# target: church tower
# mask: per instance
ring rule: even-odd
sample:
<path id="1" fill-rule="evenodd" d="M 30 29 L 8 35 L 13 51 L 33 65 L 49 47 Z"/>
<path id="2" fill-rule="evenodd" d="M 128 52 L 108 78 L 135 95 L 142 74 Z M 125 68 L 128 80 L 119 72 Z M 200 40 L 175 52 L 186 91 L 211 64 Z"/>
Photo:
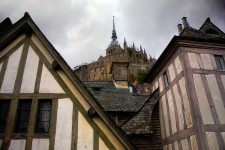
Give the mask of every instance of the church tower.
<path id="1" fill-rule="evenodd" d="M 115 54 L 122 52 L 122 49 L 119 44 L 117 40 L 117 36 L 115 27 L 114 16 L 113 17 L 113 24 L 112 37 L 111 35 L 112 40 L 109 45 L 107 49 L 106 50 L 106 55 L 110 55 Z"/>

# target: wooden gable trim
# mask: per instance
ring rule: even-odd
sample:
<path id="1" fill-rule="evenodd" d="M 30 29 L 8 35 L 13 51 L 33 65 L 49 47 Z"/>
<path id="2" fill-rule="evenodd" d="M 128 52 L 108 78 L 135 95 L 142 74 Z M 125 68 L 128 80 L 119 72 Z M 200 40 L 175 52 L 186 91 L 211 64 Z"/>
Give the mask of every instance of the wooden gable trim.
<path id="1" fill-rule="evenodd" d="M 89 103 L 96 111 L 101 119 L 99 120 L 103 121 L 107 128 L 113 133 L 113 137 L 117 138 L 119 143 L 121 144 L 128 149 L 134 149 L 134 148 L 129 141 L 121 131 L 114 125 L 112 125 L 112 122 L 100 108 L 100 106 L 97 102 L 96 100 L 91 94 L 85 87 L 77 77 L 73 74 L 71 69 L 60 55 L 39 29 L 36 25 L 31 18 L 28 13 L 26 13 L 23 18 L 22 18 L 12 26 L 12 28 L 5 34 L 0 38 L 0 49 L 4 48 L 12 42 L 19 36 L 25 33 L 30 36 L 30 32 L 26 33 L 27 32 L 23 30 L 23 26 L 26 26 L 26 24 L 31 27 L 31 32 L 35 34 L 44 46 L 56 61 L 57 61 L 68 78 L 72 83 L 84 97 L 87 103 Z M 85 116 L 86 112 L 85 110 L 81 109 L 81 112 L 82 112 L 84 116 L 88 118 L 89 123 L 94 127 L 100 130 L 95 119 L 93 119 L 94 122 L 91 121 L 88 116 Z M 73 97 L 73 101 L 74 101 L 78 100 L 76 98 L 71 91 L 67 91 L 69 95 L 69 96 Z M 103 133 L 101 137 L 103 139 L 107 139 L 107 138 Z M 63 87 L 64 90 L 68 90 L 67 86 Z M 80 106 L 82 109 L 82 106 L 79 103 L 75 105 Z M 51 71 L 52 68 L 48 66 L 48 67 Z M 108 145 L 110 142 L 108 138 L 108 140 Z M 110 148 L 113 148 L 112 144 Z M 49 72 L 53 72 L 53 69 L 52 71 Z M 59 75 L 56 73 L 57 74 L 59 78 Z M 61 85 L 62 87 L 62 82 Z"/>
<path id="2" fill-rule="evenodd" d="M 144 81 L 145 82 L 151 83 L 156 77 L 159 73 L 164 67 L 167 63 L 180 47 L 198 48 L 209 49 L 214 49 L 219 50 L 224 49 L 224 41 L 220 40 L 209 40 L 190 38 L 186 37 L 174 36 L 165 49 L 153 66 L 150 70 Z"/>
<path id="3" fill-rule="evenodd" d="M 36 34 L 38 38 L 46 48 L 47 49 L 48 49 L 50 54 L 55 58 L 61 67 L 64 72 L 70 80 L 75 86 L 78 90 L 84 97 L 87 101 L 97 112 L 101 119 L 106 125 L 115 135 L 123 144 L 123 145 L 129 149 L 134 149 L 134 148 L 125 136 L 121 134 L 122 130 L 120 131 L 114 124 L 113 126 L 111 121 L 100 108 L 100 106 L 93 96 L 91 96 L 92 94 L 88 91 L 89 90 L 83 87 L 85 87 L 77 77 L 73 74 L 71 69 L 70 68 L 64 60 L 53 47 L 50 43 L 46 42 L 48 40 L 46 39 L 45 39 L 44 35 L 40 35 L 43 33 L 39 33 L 40 31 L 36 31 L 35 34 Z"/>
<path id="4" fill-rule="evenodd" d="M 69 88 L 64 82 L 62 78 L 59 75 L 52 67 L 52 66 L 47 59 L 41 52 L 34 42 L 33 43 L 32 39 L 30 44 L 33 49 L 46 66 L 47 68 L 59 84 L 66 93 L 67 96 L 71 99 L 74 104 L 75 102 L 75 106 L 74 108 L 78 107 L 79 110 L 84 117 L 87 121 L 93 128 L 95 131 L 96 129 L 101 136 L 103 140 L 104 138 L 107 141 L 106 144 L 110 149 L 115 149 L 115 148 L 112 144 L 108 138 L 104 133 L 94 122 L 88 115 L 86 110 L 84 109 L 82 105 L 74 95 L 72 91 Z M 72 140 L 74 140 L 73 138 Z"/>

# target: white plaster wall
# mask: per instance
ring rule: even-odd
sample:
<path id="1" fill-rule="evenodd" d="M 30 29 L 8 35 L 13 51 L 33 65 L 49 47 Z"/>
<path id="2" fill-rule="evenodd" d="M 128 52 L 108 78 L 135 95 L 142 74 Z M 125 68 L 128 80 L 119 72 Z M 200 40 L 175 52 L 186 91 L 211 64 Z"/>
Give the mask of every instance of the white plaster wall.
<path id="1" fill-rule="evenodd" d="M 24 139 L 22 140 L 11 140 L 10 145 L 8 150 L 25 150 L 25 148 L 26 140 Z"/>
<path id="2" fill-rule="evenodd" d="M 107 146 L 105 144 L 101 138 L 99 138 L 99 150 L 109 150 Z"/>
<path id="3" fill-rule="evenodd" d="M 21 46 L 21 47 L 14 52 L 14 53 L 9 56 L 9 58 L 8 62 L 7 67 L 4 78 L 0 92 L 3 93 L 12 93 L 13 91 L 16 78 L 19 64 L 21 56 L 22 50 L 23 50 L 23 46 Z"/>
<path id="4" fill-rule="evenodd" d="M 163 150 L 167 150 L 167 145 L 165 145 L 164 147 L 163 145 Z"/>
<path id="5" fill-rule="evenodd" d="M 77 149 L 82 150 L 93 150 L 93 130 L 92 128 L 80 112 L 78 114 L 78 140 Z"/>
<path id="6" fill-rule="evenodd" d="M 190 137 L 191 146 L 192 150 L 198 150 L 198 144 L 197 146 L 196 136 L 194 135 Z"/>
<path id="7" fill-rule="evenodd" d="M 181 91 L 181 96 L 183 100 L 183 104 L 184 108 L 185 118 L 188 129 L 189 128 L 193 126 L 191 113 L 190 110 L 189 98 L 188 98 L 186 86 L 184 77 L 182 77 L 180 81 L 179 79 L 179 83 Z"/>
<path id="8" fill-rule="evenodd" d="M 36 76 L 38 67 L 39 59 L 39 58 L 31 47 L 29 46 L 28 54 L 25 66 L 25 68 L 22 81 L 21 90 L 20 92 L 23 93 L 33 93 L 34 91 Z"/>
<path id="9" fill-rule="evenodd" d="M 206 132 L 207 139 L 209 146 L 210 150 L 219 150 L 219 148 L 216 136 L 214 132 Z"/>
<path id="10" fill-rule="evenodd" d="M 48 150 L 49 148 L 49 139 L 33 139 L 32 144 L 32 150 Z"/>
<path id="11" fill-rule="evenodd" d="M 186 138 L 184 139 L 182 139 L 181 142 L 182 150 L 189 150 L 188 139 Z"/>
<path id="12" fill-rule="evenodd" d="M 168 68 L 170 78 L 171 82 L 175 79 L 175 73 L 172 63 Z"/>
<path id="13" fill-rule="evenodd" d="M 164 128 L 165 128 L 166 133 L 165 137 L 166 137 L 170 136 L 169 127 L 168 112 L 167 114 L 166 100 L 164 95 L 161 99 L 163 108 L 163 114 L 165 126 Z"/>
<path id="14" fill-rule="evenodd" d="M 171 122 L 172 134 L 176 133 L 177 132 L 176 123 L 175 112 L 174 108 L 174 104 L 171 91 L 170 89 L 167 93 L 168 102 L 169 108 L 170 118 Z"/>
<path id="15" fill-rule="evenodd" d="M 179 148 L 178 141 L 176 141 L 175 143 L 174 141 L 174 146 L 175 150 L 179 150 Z"/>
<path id="16" fill-rule="evenodd" d="M 225 75 L 221 75 L 221 77 L 224 89 L 225 89 Z"/>
<path id="17" fill-rule="evenodd" d="M 152 91 L 155 91 L 155 86 L 153 84 L 152 88 Z"/>
<path id="18" fill-rule="evenodd" d="M 46 67 L 47 66 L 43 65 L 42 73 L 41 77 L 40 88 L 39 92 L 42 93 L 64 93 L 63 89 L 61 87 L 49 71 Z"/>
<path id="19" fill-rule="evenodd" d="M 179 58 L 178 56 L 175 60 L 175 65 L 177 72 L 178 75 L 181 71 L 183 71 L 181 63 Z"/>
<path id="20" fill-rule="evenodd" d="M 212 62 L 209 54 L 200 54 L 204 69 L 209 70 L 213 70 Z"/>
<path id="21" fill-rule="evenodd" d="M 58 102 L 57 119 L 56 127 L 55 144 L 55 150 L 70 150 L 71 148 L 72 129 L 72 121 L 73 105 L 72 101 L 70 99 L 66 98 L 67 99 L 59 99 Z"/>
<path id="22" fill-rule="evenodd" d="M 188 53 L 189 63 L 190 61 L 191 68 L 200 69 L 199 63 L 198 62 L 197 57 L 195 53 Z"/>
<path id="23" fill-rule="evenodd" d="M 213 100 L 216 110 L 219 120 L 221 124 L 225 124 L 225 109 L 223 103 L 223 102 L 219 89 L 216 79 L 215 75 L 211 75 L 213 74 L 209 75 L 206 75 L 206 77 L 210 90 L 210 92 L 212 96 Z"/>
<path id="24" fill-rule="evenodd" d="M 173 150 L 172 145 L 173 144 L 169 144 L 168 146 L 168 150 Z"/>
<path id="25" fill-rule="evenodd" d="M 158 83 L 158 80 L 156 80 L 154 85 L 155 87 L 156 90 L 159 86 Z"/>
<path id="26" fill-rule="evenodd" d="M 159 111 L 160 123 L 161 131 L 161 135 L 163 140 L 165 138 L 164 129 L 164 125 L 162 124 L 164 124 L 163 120 L 164 122 L 163 118 L 162 107 L 162 100 L 160 100 L 159 103 L 159 108 L 160 106 Z"/>
<path id="27" fill-rule="evenodd" d="M 214 124 L 214 121 L 212 117 L 211 111 L 209 106 L 208 99 L 207 97 L 204 89 L 205 89 L 202 82 L 201 78 L 199 74 L 195 74 L 193 76 L 194 78 L 194 82 L 197 95 L 199 106 L 201 114 L 204 124 Z"/>
<path id="28" fill-rule="evenodd" d="M 184 128 L 184 120 L 182 106 L 182 101 L 180 95 L 178 91 L 177 85 L 174 85 L 173 87 L 174 95 L 176 103 L 177 111 L 178 115 L 179 129 L 179 130 L 183 130 Z"/>
<path id="29" fill-rule="evenodd" d="M 159 80 L 159 88 L 160 92 L 162 92 L 164 88 L 162 80 L 162 77 L 160 77 Z"/>
<path id="30" fill-rule="evenodd" d="M 221 132 L 223 138 L 224 144 L 225 142 L 225 132 Z"/>

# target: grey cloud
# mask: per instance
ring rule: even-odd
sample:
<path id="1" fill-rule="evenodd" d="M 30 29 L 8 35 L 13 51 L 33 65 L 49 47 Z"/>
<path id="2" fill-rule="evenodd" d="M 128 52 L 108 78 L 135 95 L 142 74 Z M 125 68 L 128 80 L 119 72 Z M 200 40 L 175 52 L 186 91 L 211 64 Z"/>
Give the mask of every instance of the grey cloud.
<path id="1" fill-rule="evenodd" d="M 18 3 L 17 0 L 6 1 L 0 0 L 0 21 L 9 16 L 14 22 L 21 18 L 25 11 L 28 11 L 33 19 L 45 35 L 61 54 L 71 67 L 73 67 L 85 62 L 91 63 L 93 60 L 97 60 L 100 55 L 105 55 L 105 50 L 110 42 L 110 38 L 112 29 L 112 16 L 116 15 L 116 28 L 119 42 L 122 46 L 124 36 L 130 46 L 134 42 L 137 47 L 141 45 L 146 49 L 148 54 L 158 57 L 162 52 L 173 36 L 177 34 L 177 24 L 181 22 L 181 18 L 184 16 L 188 17 L 188 20 L 191 26 L 198 29 L 206 19 L 209 16 L 213 22 L 225 32 L 225 24 L 224 20 L 225 16 L 225 3 L 221 0 L 166 0 L 159 0 L 155 1 L 143 0 L 134 1 L 128 0 L 95 0 L 91 1 L 85 0 L 73 0 L 69 1 L 53 0 L 38 0 L 40 1 L 32 0 L 28 1 L 22 0 Z"/>

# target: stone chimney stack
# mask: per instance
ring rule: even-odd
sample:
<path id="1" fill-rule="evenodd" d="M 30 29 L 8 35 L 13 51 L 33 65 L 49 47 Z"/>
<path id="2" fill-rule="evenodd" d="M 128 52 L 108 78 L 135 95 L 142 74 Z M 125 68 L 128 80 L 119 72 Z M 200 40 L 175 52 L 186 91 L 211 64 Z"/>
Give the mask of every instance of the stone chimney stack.
<path id="1" fill-rule="evenodd" d="M 183 24 L 184 28 L 189 27 L 189 24 L 187 20 L 187 17 L 183 17 L 182 20 L 183 20 Z"/>
<path id="2" fill-rule="evenodd" d="M 177 25 L 178 29 L 178 32 L 180 35 L 183 30 L 182 24 L 179 24 Z"/>

